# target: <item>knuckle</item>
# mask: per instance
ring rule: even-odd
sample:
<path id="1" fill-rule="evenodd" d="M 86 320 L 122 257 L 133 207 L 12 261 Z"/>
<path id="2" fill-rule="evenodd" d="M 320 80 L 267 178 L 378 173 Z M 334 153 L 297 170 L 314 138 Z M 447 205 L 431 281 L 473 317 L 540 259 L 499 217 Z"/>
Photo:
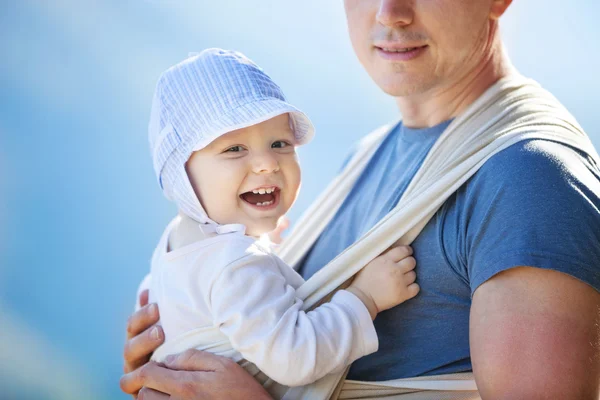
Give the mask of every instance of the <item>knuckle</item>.
<path id="1" fill-rule="evenodd" d="M 123 356 L 126 363 L 130 363 L 132 360 L 132 348 L 131 341 L 129 340 L 125 343 L 123 351 Z"/>
<path id="2" fill-rule="evenodd" d="M 195 349 L 186 349 L 181 355 L 184 360 L 189 360 L 193 358 L 196 351 Z"/>
<path id="3" fill-rule="evenodd" d="M 133 325 L 134 317 L 135 316 L 131 315 L 127 318 L 126 327 L 126 331 L 128 334 L 132 334 L 133 332 Z"/>
<path id="4" fill-rule="evenodd" d="M 145 387 L 143 387 L 138 393 L 137 400 L 142 400 L 146 399 L 148 395 L 150 392 L 150 390 Z"/>
<path id="5" fill-rule="evenodd" d="M 238 364 L 232 360 L 232 359 L 224 357 L 220 359 L 221 365 L 225 368 L 223 369 L 229 370 Z"/>
<path id="6" fill-rule="evenodd" d="M 190 380 L 186 380 L 182 382 L 181 381 L 180 391 L 183 398 L 190 398 L 190 399 L 194 398 L 198 395 L 196 386 L 195 382 L 194 382 Z"/>
<path id="7" fill-rule="evenodd" d="M 126 361 L 123 366 L 123 373 L 126 374 L 130 373 L 133 370 L 132 365 L 131 363 Z"/>
<path id="8" fill-rule="evenodd" d="M 145 318 L 150 318 L 152 315 L 151 304 L 147 304 L 139 309 L 138 313 L 140 314 L 140 317 Z"/>
<path id="9" fill-rule="evenodd" d="M 157 307 L 153 303 L 151 304 L 147 304 L 141 308 L 138 312 L 140 313 L 140 317 L 147 321 L 151 321 L 153 322 L 158 319 L 157 318 Z"/>
<path id="10" fill-rule="evenodd" d="M 190 357 L 194 355 L 196 351 L 196 350 L 192 348 L 190 349 L 185 350 L 183 354 L 187 357 Z"/>
<path id="11" fill-rule="evenodd" d="M 146 380 L 148 377 L 150 373 L 151 364 L 150 363 L 146 363 L 148 364 L 145 364 L 138 369 L 137 375 L 138 377 L 142 382 Z"/>

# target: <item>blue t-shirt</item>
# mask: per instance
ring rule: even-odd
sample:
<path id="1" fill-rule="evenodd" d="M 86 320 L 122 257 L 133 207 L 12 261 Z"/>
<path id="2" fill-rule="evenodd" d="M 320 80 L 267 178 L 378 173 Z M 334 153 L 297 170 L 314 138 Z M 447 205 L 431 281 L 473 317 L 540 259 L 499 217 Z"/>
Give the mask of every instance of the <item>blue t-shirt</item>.
<path id="1" fill-rule="evenodd" d="M 469 347 L 469 316 L 472 294 L 484 282 L 501 271 L 517 266 L 532 266 L 565 272 L 600 290 L 600 170 L 588 156 L 551 141 L 530 140 L 518 143 L 495 155 L 443 205 L 412 244 L 417 262 L 417 282 L 422 289 L 417 297 L 379 314 L 374 322 L 379 338 L 379 351 L 353 362 L 348 378 L 369 381 L 460 372 L 472 370 Z M 394 207 L 435 141 L 447 126 L 448 122 L 427 129 L 411 129 L 398 125 L 386 138 L 338 212 L 300 265 L 300 273 L 307 279 L 366 232 Z"/>

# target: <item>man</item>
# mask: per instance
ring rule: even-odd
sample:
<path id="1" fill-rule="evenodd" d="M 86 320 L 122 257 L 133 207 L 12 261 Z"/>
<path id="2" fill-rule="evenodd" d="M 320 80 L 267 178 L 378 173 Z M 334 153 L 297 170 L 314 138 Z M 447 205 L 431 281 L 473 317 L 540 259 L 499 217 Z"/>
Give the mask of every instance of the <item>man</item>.
<path id="1" fill-rule="evenodd" d="M 531 140 L 518 143 L 494 156 L 444 204 L 413 243 L 421 292 L 415 299 L 381 314 L 375 321 L 380 343 L 379 351 L 353 363 L 348 379 L 377 381 L 409 377 L 473 371 L 482 399 L 599 399 L 600 380 L 600 170 L 587 155 L 551 141 Z M 404 121 L 390 132 L 343 205 L 301 265 L 300 272 L 307 279 L 379 221 L 395 205 L 436 139 L 445 128 L 488 88 L 513 69 L 505 54 L 498 30 L 498 21 L 512 0 L 344 0 L 350 37 L 360 62 L 380 88 L 395 98 Z M 173 358 L 164 367 L 145 363 L 150 352 L 162 342 L 161 328 L 150 328 L 158 319 L 158 310 L 151 304 L 132 316 L 128 325 L 129 338 L 125 352 L 126 365 L 121 387 L 130 394 L 146 386 L 142 393 L 145 399 L 171 398 L 267 398 L 267 394 L 231 361 L 193 350 Z"/>

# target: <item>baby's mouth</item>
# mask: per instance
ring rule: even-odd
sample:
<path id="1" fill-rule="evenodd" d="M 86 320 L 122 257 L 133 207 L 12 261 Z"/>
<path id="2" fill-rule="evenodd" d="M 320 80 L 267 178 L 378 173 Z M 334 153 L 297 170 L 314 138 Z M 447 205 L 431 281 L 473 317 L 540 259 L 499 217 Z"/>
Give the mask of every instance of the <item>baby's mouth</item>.
<path id="1" fill-rule="evenodd" d="M 273 205 L 277 203 L 279 198 L 280 190 L 279 188 L 263 188 L 259 189 L 255 189 L 255 190 L 243 193 L 239 196 L 241 199 L 250 204 L 257 207 L 268 207 Z"/>

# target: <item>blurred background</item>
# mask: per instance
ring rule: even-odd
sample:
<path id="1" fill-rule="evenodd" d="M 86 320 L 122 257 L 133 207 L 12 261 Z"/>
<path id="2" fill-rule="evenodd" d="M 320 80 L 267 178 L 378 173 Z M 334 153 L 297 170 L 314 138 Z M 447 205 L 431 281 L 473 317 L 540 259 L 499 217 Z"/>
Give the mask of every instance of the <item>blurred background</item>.
<path id="1" fill-rule="evenodd" d="M 379 91 L 356 61 L 348 40 L 341 0 L 263 1 L 233 0 L 103 0 L 2 0 L 0 7 L 0 383 L 1 399 L 127 399 L 118 388 L 126 320 L 132 309 L 138 284 L 149 268 L 148 261 L 161 232 L 176 210 L 163 198 L 154 179 L 146 133 L 152 93 L 159 74 L 192 52 L 213 46 L 240 50 L 261 65 L 282 87 L 292 102 L 308 113 L 318 130 L 314 142 L 300 151 L 304 179 L 301 195 L 289 216 L 293 221 L 335 174 L 352 143 L 372 129 L 398 117 L 394 101 Z M 600 149 L 600 125 L 597 108 L 600 103 L 598 1 L 527 0 L 514 2 L 503 21 L 503 32 L 510 56 L 523 74 L 533 77 L 552 91 L 574 114 Z"/>

